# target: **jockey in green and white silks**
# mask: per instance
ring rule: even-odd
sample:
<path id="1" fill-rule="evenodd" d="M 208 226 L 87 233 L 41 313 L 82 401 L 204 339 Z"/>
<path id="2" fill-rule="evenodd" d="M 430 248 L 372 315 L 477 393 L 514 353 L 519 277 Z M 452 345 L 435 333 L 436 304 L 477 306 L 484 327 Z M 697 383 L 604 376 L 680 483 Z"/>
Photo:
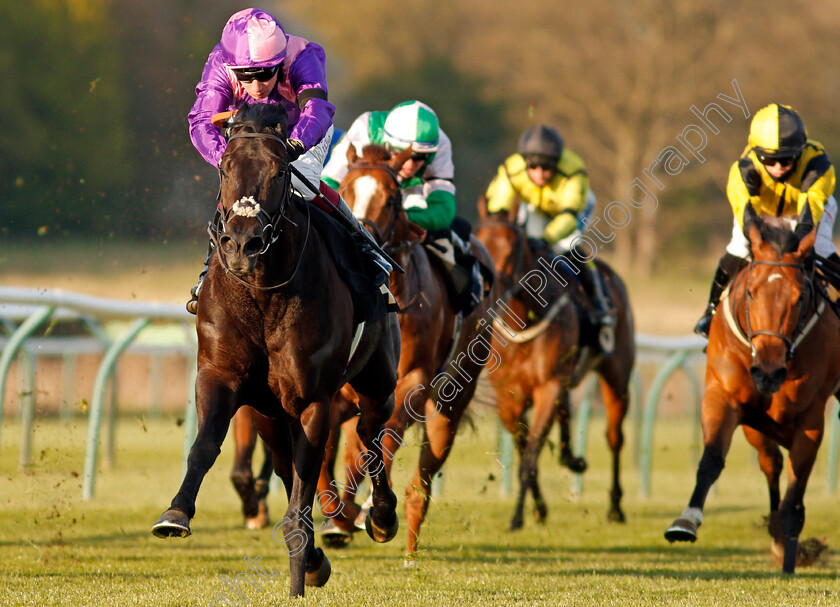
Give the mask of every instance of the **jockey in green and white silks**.
<path id="1" fill-rule="evenodd" d="M 400 103 L 390 110 L 365 112 L 356 119 L 335 147 L 322 173 L 322 180 L 335 190 L 348 171 L 346 155 L 349 145 L 353 145 L 359 155 L 367 144 L 385 145 L 394 153 L 411 147 L 413 153 L 397 174 L 403 197 L 402 204 L 409 219 L 427 232 L 426 249 L 440 260 L 446 269 L 457 308 L 464 314 L 469 313 L 481 298 L 483 289 L 480 270 L 476 261 L 469 251 L 469 224 L 464 220 L 456 219 L 456 204 L 451 141 L 441 128 L 434 110 L 420 101 L 413 100 Z"/>
<path id="2" fill-rule="evenodd" d="M 372 111 L 361 114 L 353 123 L 335 147 L 322 173 L 322 180 L 335 189 L 347 172 L 346 153 L 349 145 L 353 144 L 360 155 L 364 146 L 371 143 L 385 145 L 395 150 L 402 150 L 412 145 L 413 157 L 400 172 L 399 176 L 403 197 L 403 204 L 410 220 L 426 230 L 449 229 L 456 213 L 454 169 L 450 139 L 440 127 L 437 116 L 429 106 L 418 101 L 407 101 L 396 106 L 390 111 Z"/>

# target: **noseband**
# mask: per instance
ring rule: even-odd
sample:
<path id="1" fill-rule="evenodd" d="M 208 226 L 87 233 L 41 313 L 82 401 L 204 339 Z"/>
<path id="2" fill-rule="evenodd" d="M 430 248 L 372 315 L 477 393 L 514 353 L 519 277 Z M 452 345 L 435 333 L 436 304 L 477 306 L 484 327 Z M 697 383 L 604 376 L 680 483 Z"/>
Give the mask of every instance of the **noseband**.
<path id="1" fill-rule="evenodd" d="M 295 225 L 285 214 L 288 207 L 291 188 L 291 172 L 287 170 L 280 170 L 273 180 L 282 180 L 280 186 L 281 196 L 280 203 L 275 213 L 271 214 L 255 202 L 253 204 L 259 207 L 254 215 L 262 228 L 262 239 L 265 245 L 256 255 L 261 256 L 265 254 L 282 233 L 281 220 L 285 220 Z M 263 287 L 251 284 L 231 272 L 224 259 L 224 255 L 220 254 L 220 260 L 227 273 L 241 283 L 249 287 L 262 291 L 268 291 L 275 290 L 288 284 L 293 280 L 299 269 L 308 241 L 310 223 L 307 219 L 307 226 L 304 240 L 294 269 L 289 277 L 285 280 L 269 287 Z M 219 235 L 225 232 L 227 225 L 236 204 L 218 214 L 208 228 L 208 232 L 214 245 L 219 249 Z M 289 147 L 287 143 L 280 137 L 271 133 L 251 132 L 230 134 L 228 142 L 238 138 L 269 139 L 279 142 L 285 150 Z M 283 158 L 278 157 L 287 168 L 290 163 Z M 220 168 L 220 182 L 219 199 L 221 196 L 221 186 L 222 174 Z M 309 210 L 306 205 L 307 217 Z"/>
<path id="2" fill-rule="evenodd" d="M 389 175 L 396 187 L 396 193 L 387 199 L 385 207 L 391 209 L 392 213 L 384 234 L 379 229 L 374 222 L 366 218 L 358 218 L 360 223 L 371 229 L 377 242 L 381 246 L 385 248 L 386 252 L 392 255 L 400 252 L 406 248 L 413 246 L 414 242 L 404 243 L 397 246 L 387 246 L 395 232 L 400 213 L 403 209 L 402 202 L 402 193 L 397 173 L 387 164 L 370 162 L 365 160 L 358 160 L 348 167 L 348 172 L 358 170 L 372 170 L 384 172 Z"/>
<path id="3" fill-rule="evenodd" d="M 786 362 L 792 359 L 794 350 L 804 331 L 807 305 L 803 305 L 803 299 L 811 300 L 813 296 L 813 289 L 806 276 L 798 303 L 799 307 L 799 314 L 793 336 L 789 337 L 781 332 L 763 329 L 752 330 L 749 311 L 749 301 L 754 300 L 749 283 L 751 269 L 758 265 L 765 265 L 796 268 L 805 272 L 806 266 L 802 263 L 795 263 L 768 261 L 757 261 L 753 260 L 750 264 L 746 274 L 744 316 L 745 314 L 746 337 L 750 347 L 752 360 L 757 356 L 753 340 L 756 336 L 764 335 L 780 339 L 786 345 Z"/>

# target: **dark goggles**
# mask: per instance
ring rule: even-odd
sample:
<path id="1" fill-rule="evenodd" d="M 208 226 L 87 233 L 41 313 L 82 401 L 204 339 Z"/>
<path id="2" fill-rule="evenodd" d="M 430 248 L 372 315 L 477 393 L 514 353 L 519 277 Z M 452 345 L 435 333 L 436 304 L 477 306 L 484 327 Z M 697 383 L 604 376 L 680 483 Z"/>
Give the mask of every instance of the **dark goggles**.
<path id="1" fill-rule="evenodd" d="M 233 70 L 234 74 L 238 80 L 243 83 L 249 83 L 255 80 L 262 82 L 268 81 L 278 73 L 279 65 L 274 65 L 276 66 L 265 68 L 249 68 L 235 69 Z"/>
<path id="2" fill-rule="evenodd" d="M 549 160 L 542 158 L 532 158 L 530 159 L 526 159 L 526 167 L 529 169 L 540 169 L 544 171 L 555 171 L 557 167 L 556 161 Z"/>
<path id="3" fill-rule="evenodd" d="M 797 156 L 786 156 L 776 157 L 757 154 L 759 160 L 765 167 L 772 167 L 778 164 L 781 167 L 790 167 L 795 161 Z"/>

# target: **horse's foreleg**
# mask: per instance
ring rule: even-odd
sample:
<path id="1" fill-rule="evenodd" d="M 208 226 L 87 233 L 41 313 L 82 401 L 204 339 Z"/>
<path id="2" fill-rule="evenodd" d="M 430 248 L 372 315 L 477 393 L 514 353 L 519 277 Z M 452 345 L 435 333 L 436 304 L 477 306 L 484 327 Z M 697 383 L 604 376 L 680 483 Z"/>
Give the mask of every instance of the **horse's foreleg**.
<path id="1" fill-rule="evenodd" d="M 241 501 L 245 527 L 253 529 L 263 528 L 266 524 L 259 525 L 256 519 L 259 507 L 256 495 L 254 478 L 252 470 L 252 456 L 255 449 L 257 438 L 256 426 L 253 420 L 253 410 L 249 407 L 241 407 L 233 417 L 233 427 L 235 442 L 234 464 L 230 475 L 231 481 L 240 497 Z"/>
<path id="2" fill-rule="evenodd" d="M 521 528 L 525 497 L 529 490 L 534 496 L 536 512 L 538 522 L 544 521 L 547 516 L 547 507 L 542 497 L 538 482 L 538 459 L 547 436 L 557 416 L 558 409 L 565 398 L 565 390 L 562 385 L 560 378 L 555 378 L 537 387 L 533 392 L 533 398 L 534 408 L 526 444 L 521 457 L 519 475 L 521 489 L 514 517 L 511 523 L 511 530 Z"/>
<path id="3" fill-rule="evenodd" d="M 370 537 L 380 543 L 390 541 L 396 535 L 398 528 L 398 518 L 396 512 L 397 499 L 390 486 L 386 466 L 383 460 L 383 442 L 390 431 L 385 425 L 394 409 L 394 397 L 392 392 L 383 404 L 360 394 L 360 407 L 362 412 L 357 425 L 358 434 L 367 451 L 358 455 L 355 462 L 357 467 L 361 468 L 370 476 L 373 487 L 372 506 L 366 521 L 366 529 Z"/>
<path id="4" fill-rule="evenodd" d="M 739 410 L 729 404 L 726 394 L 716 386 L 707 389 L 702 406 L 702 422 L 704 437 L 704 450 L 697 470 L 695 487 L 687 507 L 680 516 L 665 532 L 665 538 L 669 541 L 695 541 L 697 537 L 697 529 L 703 522 L 702 512 L 709 490 L 719 476 L 724 467 L 725 459 L 731 444 L 732 435 L 740 420 Z"/>
<path id="5" fill-rule="evenodd" d="M 768 520 L 768 531 L 774 538 L 779 537 L 781 532 L 779 526 L 780 486 L 780 477 L 783 464 L 783 457 L 781 451 L 776 443 L 759 432 L 743 425 L 744 434 L 750 444 L 757 450 L 759 457 L 759 465 L 766 478 L 769 494 L 770 509 Z"/>
<path id="6" fill-rule="evenodd" d="M 497 410 L 501 423 L 512 436 L 518 453 L 520 464 L 523 460 L 528 438 L 528 426 L 524 416 L 525 408 L 521 399 L 515 398 L 506 386 L 496 390 Z M 510 525 L 510 531 L 520 529 L 523 525 L 523 512 L 526 493 L 526 488 L 520 483 L 516 506 Z"/>
<path id="7" fill-rule="evenodd" d="M 304 596 L 304 585 L 323 585 L 329 576 L 329 562 L 321 550 L 314 547 L 313 505 L 326 442 L 329 434 L 329 400 L 312 402 L 301 414 L 298 427 L 292 429 L 293 474 L 288 509 L 282 520 L 283 539 L 278 538 L 275 525 L 275 540 L 284 542 L 290 555 L 291 597 Z"/>
<path id="8" fill-rule="evenodd" d="M 560 454 L 559 461 L 561 465 L 565 466 L 574 472 L 581 473 L 585 471 L 587 467 L 587 463 L 585 459 L 574 455 L 571 447 L 571 409 L 569 396 L 567 392 L 563 400 L 558 408 L 558 421 L 560 440 Z"/>
<path id="9" fill-rule="evenodd" d="M 611 375 L 602 375 L 599 381 L 606 414 L 606 439 L 612 455 L 612 483 L 610 493 L 610 510 L 608 514 L 608 520 L 616 522 L 625 522 L 625 517 L 620 504 L 623 493 L 620 480 L 620 455 L 624 442 L 622 426 L 629 407 L 629 377 L 624 381 L 616 382 Z"/>
<path id="10" fill-rule="evenodd" d="M 783 572 L 794 573 L 796 565 L 810 565 L 826 547 L 816 539 L 818 545 L 813 547 L 811 553 L 803 553 L 799 544 L 799 536 L 804 526 L 805 516 L 804 495 L 822 437 L 824 408 L 812 407 L 820 411 L 811 413 L 811 420 L 805 419 L 800 421 L 800 426 L 795 433 L 789 455 L 789 464 L 787 489 L 779 509 L 779 520 L 782 533 L 782 537 L 775 540 L 776 547 L 783 542 Z"/>
<path id="11" fill-rule="evenodd" d="M 426 408 L 428 416 L 424 428 L 425 434 L 417 467 L 411 481 L 406 488 L 406 497 L 405 508 L 408 533 L 406 556 L 408 563 L 412 561 L 417 548 L 420 527 L 425 519 L 432 493 L 432 480 L 442 467 L 451 451 L 458 425 L 466 403 L 449 412 L 438 411 L 436 415 L 431 415 L 435 410 L 435 403 L 429 398 Z"/>
<path id="12" fill-rule="evenodd" d="M 198 431 L 188 457 L 186 474 L 178 491 L 169 508 L 152 528 L 153 534 L 159 537 L 187 537 L 190 533 L 189 522 L 195 513 L 195 502 L 199 488 L 204 477 L 217 458 L 235 409 L 233 392 L 225 385 L 220 382 L 206 379 L 203 374 L 199 373 L 196 392 L 197 396 Z"/>

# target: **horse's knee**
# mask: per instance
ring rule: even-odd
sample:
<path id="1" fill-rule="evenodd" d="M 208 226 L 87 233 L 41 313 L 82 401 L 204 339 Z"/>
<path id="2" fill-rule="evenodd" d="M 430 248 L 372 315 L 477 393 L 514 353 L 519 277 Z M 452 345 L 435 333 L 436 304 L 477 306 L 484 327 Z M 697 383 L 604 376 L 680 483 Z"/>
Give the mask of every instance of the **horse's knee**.
<path id="1" fill-rule="evenodd" d="M 710 447 L 706 447 L 704 451 L 698 466 L 697 475 L 698 482 L 705 481 L 710 484 L 716 481 L 723 469 L 725 464 L 723 455 Z"/>

